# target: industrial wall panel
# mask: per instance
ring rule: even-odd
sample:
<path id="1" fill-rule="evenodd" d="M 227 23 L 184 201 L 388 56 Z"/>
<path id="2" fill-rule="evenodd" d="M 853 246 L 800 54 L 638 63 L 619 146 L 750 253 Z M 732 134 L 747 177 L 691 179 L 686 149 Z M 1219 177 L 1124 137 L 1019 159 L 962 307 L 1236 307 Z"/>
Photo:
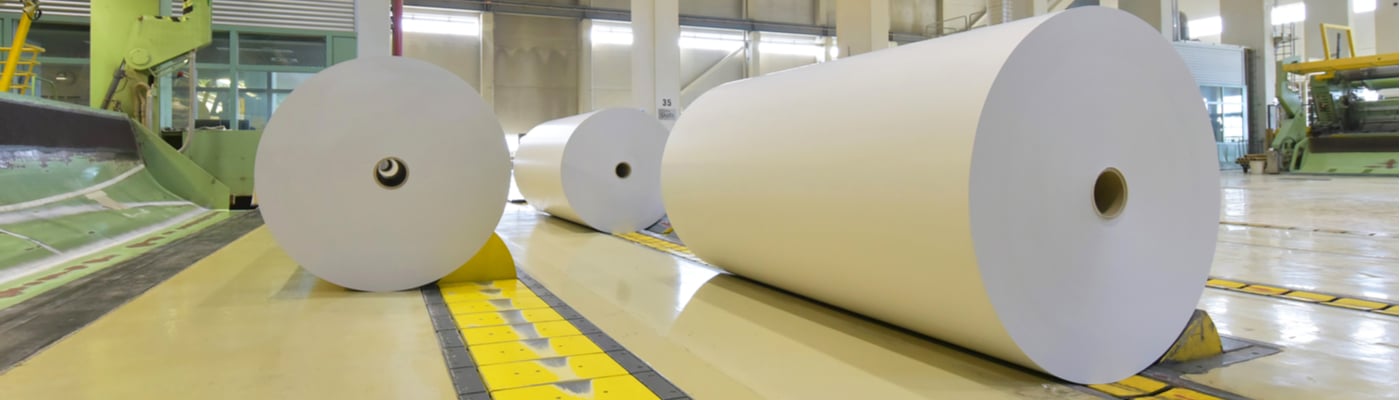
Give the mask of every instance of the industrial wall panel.
<path id="1" fill-rule="evenodd" d="M 574 19 L 497 14 L 494 23 L 495 84 L 494 106 L 503 127 L 507 133 L 524 133 L 539 123 L 577 114 L 580 65 L 580 36 L 579 21 Z"/>
<path id="2" fill-rule="evenodd" d="M 353 32 L 355 15 L 353 0 L 213 0 L 213 23 L 224 25 L 316 30 L 329 31 Z M 179 1 L 174 5 L 179 8 Z"/>
<path id="3" fill-rule="evenodd" d="M 1245 56 L 1244 49 L 1238 46 L 1218 45 L 1194 42 L 1175 42 L 1174 45 L 1200 86 L 1223 86 L 1242 87 L 1246 85 L 1245 70 Z"/>
<path id="4" fill-rule="evenodd" d="M 352 0 L 212 0 L 213 23 L 225 25 L 354 32 L 354 9 Z M 86 17 L 90 16 L 90 0 L 42 0 L 41 5 L 44 14 L 52 16 L 57 15 L 65 16 Z M 21 2 L 0 1 L 0 12 L 18 13 Z M 180 15 L 181 1 L 172 0 L 173 15 Z"/>

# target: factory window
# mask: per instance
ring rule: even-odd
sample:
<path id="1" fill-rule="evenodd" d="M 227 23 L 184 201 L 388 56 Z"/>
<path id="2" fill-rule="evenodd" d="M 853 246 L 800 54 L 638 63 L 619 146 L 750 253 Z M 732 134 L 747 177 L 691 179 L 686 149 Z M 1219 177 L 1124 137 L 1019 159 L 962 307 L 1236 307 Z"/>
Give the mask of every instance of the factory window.
<path id="1" fill-rule="evenodd" d="M 1222 169 L 1238 168 L 1235 160 L 1247 152 L 1247 136 L 1245 102 L 1244 89 L 1239 87 L 1202 86 L 1200 90 L 1203 97 L 1203 101 L 1208 111 Z"/>
<path id="2" fill-rule="evenodd" d="M 241 106 L 240 120 L 246 120 L 253 129 L 263 129 L 273 112 L 297 86 L 311 77 L 315 73 L 281 72 L 239 72 L 239 98 Z"/>
<path id="3" fill-rule="evenodd" d="M 85 59 L 89 58 L 89 29 L 87 25 L 79 24 L 69 24 L 42 22 L 36 22 L 32 27 L 26 39 L 29 44 L 45 47 L 44 59 L 53 58 L 66 58 Z M 2 45 L 7 47 L 9 43 Z"/>
<path id="4" fill-rule="evenodd" d="M 241 65 L 282 66 L 323 67 L 327 66 L 327 51 L 326 38 L 322 36 L 295 36 L 252 34 L 240 34 L 238 43 L 239 47 L 238 60 Z"/>
<path id="5" fill-rule="evenodd" d="M 38 75 L 36 93 L 43 98 L 86 106 L 89 104 L 89 93 L 88 89 L 89 75 L 89 66 L 84 63 L 57 63 L 49 62 L 41 65 L 38 69 Z"/>
<path id="6" fill-rule="evenodd" d="M 196 56 L 196 61 L 201 64 L 231 64 L 231 53 L 232 49 L 230 35 L 229 31 L 215 31 L 212 36 L 212 42 L 208 45 L 198 50 Z"/>
<path id="7" fill-rule="evenodd" d="M 171 105 L 172 119 L 177 127 L 182 127 L 188 119 L 191 108 L 195 111 L 195 123 L 197 127 L 215 127 L 236 128 L 231 121 L 235 108 L 233 97 L 233 72 L 224 68 L 198 68 L 197 82 L 194 100 L 189 99 L 188 94 L 190 79 L 174 79 L 172 89 L 173 95 Z"/>

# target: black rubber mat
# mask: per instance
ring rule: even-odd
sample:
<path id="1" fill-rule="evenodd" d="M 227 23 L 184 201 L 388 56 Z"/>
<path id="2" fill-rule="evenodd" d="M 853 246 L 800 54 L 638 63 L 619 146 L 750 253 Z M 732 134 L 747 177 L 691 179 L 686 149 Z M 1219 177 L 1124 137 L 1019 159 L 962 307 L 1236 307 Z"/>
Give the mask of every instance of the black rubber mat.
<path id="1" fill-rule="evenodd" d="M 129 119 L 119 114 L 105 112 L 69 104 L 0 94 L 0 145 L 114 150 L 134 153 L 137 149 L 133 128 Z"/>

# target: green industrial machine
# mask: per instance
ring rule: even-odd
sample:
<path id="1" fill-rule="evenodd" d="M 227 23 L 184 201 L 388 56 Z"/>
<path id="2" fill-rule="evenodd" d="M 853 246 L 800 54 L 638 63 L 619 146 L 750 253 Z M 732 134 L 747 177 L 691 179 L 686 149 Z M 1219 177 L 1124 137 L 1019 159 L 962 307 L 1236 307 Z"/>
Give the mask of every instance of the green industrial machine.
<path id="1" fill-rule="evenodd" d="M 1278 65 L 1277 94 L 1281 111 L 1279 127 L 1269 143 L 1281 158 L 1282 170 L 1295 173 L 1398 176 L 1397 154 L 1400 149 L 1400 133 L 1398 129 L 1397 84 L 1400 80 L 1399 53 L 1381 55 L 1338 58 L 1329 57 L 1323 61 L 1300 62 L 1293 58 Z M 1328 28 L 1342 29 L 1346 27 L 1323 25 L 1324 38 Z"/>

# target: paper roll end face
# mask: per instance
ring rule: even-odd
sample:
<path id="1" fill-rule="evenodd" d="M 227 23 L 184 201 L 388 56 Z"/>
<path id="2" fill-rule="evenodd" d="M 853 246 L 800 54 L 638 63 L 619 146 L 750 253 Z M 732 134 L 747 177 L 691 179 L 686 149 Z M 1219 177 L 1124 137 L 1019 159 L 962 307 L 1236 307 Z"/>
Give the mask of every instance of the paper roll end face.
<path id="1" fill-rule="evenodd" d="M 471 257 L 476 243 L 484 242 L 501 217 L 508 189 L 509 161 L 503 133 L 490 110 L 467 84 L 445 70 L 418 60 L 386 57 L 359 59 L 336 65 L 309 79 L 281 105 L 264 132 L 255 163 L 255 179 L 266 225 L 282 248 L 310 273 L 341 286 L 364 291 L 404 290 L 432 282 Z M 380 172 L 406 172 L 404 181 L 380 181 Z M 397 159 L 397 168 L 380 169 L 387 159 Z M 383 76 L 402 76 L 391 83 L 383 83 Z M 454 107 L 454 112 L 442 113 L 440 107 Z M 437 106 L 413 107 L 419 101 Z"/>
<path id="2" fill-rule="evenodd" d="M 1209 130 L 1193 78 L 1170 44 L 1136 18 L 1117 10 L 1093 9 L 1068 11 L 1046 20 L 1021 42 L 1002 68 L 985 104 L 973 156 L 970 210 L 983 282 L 1004 328 L 1037 368 L 1070 381 L 1089 383 L 1113 382 L 1145 369 L 1171 345 L 1191 316 L 1210 268 L 1219 209 L 1218 172 Z M 1046 188 L 1047 178 L 1057 183 L 1047 193 L 1022 193 L 1019 188 Z M 1004 237 L 1047 242 L 1010 245 Z M 1037 168 L 1005 168 L 1005 159 Z M 1056 80 L 1034 77 L 1053 71 Z M 1141 92 L 1159 95 L 1144 99 Z"/>

